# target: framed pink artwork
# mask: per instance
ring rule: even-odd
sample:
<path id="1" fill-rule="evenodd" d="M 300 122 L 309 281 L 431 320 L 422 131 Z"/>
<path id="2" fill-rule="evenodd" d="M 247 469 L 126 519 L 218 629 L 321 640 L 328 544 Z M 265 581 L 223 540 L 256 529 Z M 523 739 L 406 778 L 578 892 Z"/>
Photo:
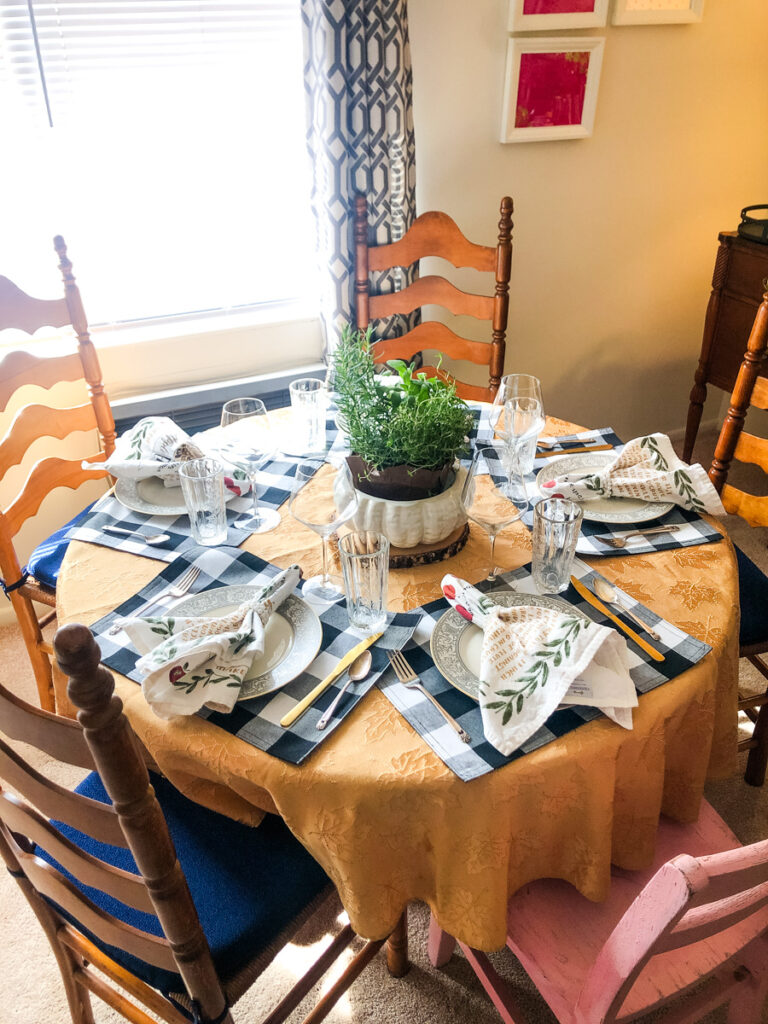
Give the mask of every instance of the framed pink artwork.
<path id="1" fill-rule="evenodd" d="M 686 23 L 702 21 L 704 0 L 616 0 L 612 18 L 613 25 L 630 25 Z"/>
<path id="2" fill-rule="evenodd" d="M 510 0 L 508 29 L 513 32 L 601 26 L 606 25 L 608 0 Z"/>
<path id="3" fill-rule="evenodd" d="M 604 45 L 603 38 L 574 37 L 570 38 L 538 37 L 528 39 L 512 38 L 508 40 L 505 86 L 501 136 L 501 142 L 519 142 L 585 138 L 592 134 Z"/>

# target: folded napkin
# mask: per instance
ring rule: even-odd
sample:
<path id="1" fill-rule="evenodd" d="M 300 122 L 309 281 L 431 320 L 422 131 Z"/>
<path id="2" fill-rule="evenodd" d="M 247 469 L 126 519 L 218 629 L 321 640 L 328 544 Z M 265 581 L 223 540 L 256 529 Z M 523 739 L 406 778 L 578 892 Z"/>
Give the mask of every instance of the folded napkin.
<path id="1" fill-rule="evenodd" d="M 655 502 L 669 501 L 700 514 L 707 513 L 718 516 L 726 514 L 716 490 L 702 466 L 698 465 L 689 466 L 678 458 L 668 437 L 659 433 L 636 438 L 627 443 L 622 452 L 599 472 L 591 474 L 569 474 L 558 477 L 541 485 L 542 490 L 548 496 L 565 498 L 581 502 L 604 497 L 633 497 Z"/>
<path id="2" fill-rule="evenodd" d="M 270 616 L 293 590 L 301 577 L 301 569 L 293 565 L 276 577 L 252 599 L 222 617 L 153 617 L 128 619 L 121 625 L 136 648 L 143 656 L 135 665 L 143 677 L 142 688 L 146 699 L 158 716 L 165 719 L 178 715 L 192 715 L 205 705 L 213 710 L 230 712 L 238 698 L 243 681 L 255 656 L 264 650 L 264 628 Z"/>
<path id="3" fill-rule="evenodd" d="M 106 468 L 113 477 L 139 480 L 151 477 L 159 477 L 167 488 L 180 486 L 179 467 L 183 462 L 201 458 L 208 454 L 217 457 L 215 452 L 206 453 L 172 419 L 165 417 L 145 417 L 117 439 L 114 452 L 104 464 L 97 464 L 97 468 Z M 246 474 L 240 470 L 233 470 L 225 479 L 225 486 L 239 496 L 249 492 Z M 89 464 L 84 462 L 82 468 L 93 468 Z"/>
<path id="4" fill-rule="evenodd" d="M 480 673 L 480 706 L 485 736 L 489 743 L 503 754 L 511 754 L 539 729 L 560 704 L 577 704 L 598 707 L 610 718 L 625 728 L 632 729 L 632 707 L 637 705 L 636 691 L 630 675 L 626 641 L 615 630 L 587 620 L 566 609 L 562 612 L 540 606 L 522 605 L 507 608 L 496 605 L 492 596 L 484 594 L 463 580 L 447 574 L 441 584 L 444 595 L 459 614 L 483 630 Z"/>

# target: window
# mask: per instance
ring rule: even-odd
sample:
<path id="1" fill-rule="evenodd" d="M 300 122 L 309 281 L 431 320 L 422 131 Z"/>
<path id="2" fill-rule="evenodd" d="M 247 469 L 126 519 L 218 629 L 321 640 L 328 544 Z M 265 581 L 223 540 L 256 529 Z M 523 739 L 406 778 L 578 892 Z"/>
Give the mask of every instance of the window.
<path id="1" fill-rule="evenodd" d="M 308 160 L 305 143 L 300 13 L 297 0 L 56 0 L 33 0 L 34 26 L 26 0 L 0 0 L 0 128 L 4 153 L 0 171 L 3 198 L 3 227 L 0 233 L 0 269 L 27 290 L 48 297 L 56 274 L 52 235 L 63 234 L 82 287 L 91 324 L 128 321 L 209 310 L 229 310 L 260 303 L 309 297 L 312 287 Z M 49 253 L 55 276 L 39 277 Z M 51 126 L 42 82 L 47 88 Z"/>

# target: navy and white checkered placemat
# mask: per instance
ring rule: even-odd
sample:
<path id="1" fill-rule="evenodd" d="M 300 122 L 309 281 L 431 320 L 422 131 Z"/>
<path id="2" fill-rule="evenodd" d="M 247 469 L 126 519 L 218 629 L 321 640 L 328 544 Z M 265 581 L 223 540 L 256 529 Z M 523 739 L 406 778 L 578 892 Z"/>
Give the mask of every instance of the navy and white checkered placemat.
<path id="1" fill-rule="evenodd" d="M 434 665 L 429 649 L 430 638 L 436 622 L 451 606 L 442 598 L 422 608 L 424 616 L 406 653 L 407 660 L 424 685 L 472 737 L 471 745 L 464 744 L 422 694 L 401 685 L 392 671 L 385 673 L 379 681 L 380 688 L 433 750 L 454 773 L 465 781 L 478 777 L 541 747 L 587 722 L 603 716 L 597 708 L 574 706 L 556 710 L 542 727 L 520 748 L 509 756 L 502 755 L 485 740 L 480 709 L 475 701 L 449 684 Z M 690 636 L 659 617 L 617 588 L 619 599 L 660 633 L 661 641 L 652 643 L 665 657 L 664 662 L 655 662 L 629 639 L 630 673 L 638 693 L 643 694 L 679 675 L 700 661 L 711 649 L 708 645 Z M 538 594 L 530 574 L 530 565 L 504 575 L 501 582 L 477 584 L 481 590 L 502 589 L 505 585 L 520 593 Z M 611 622 L 578 595 L 572 587 L 561 598 L 602 625 L 613 626 Z M 577 559 L 572 573 L 588 586 L 597 573 Z"/>
<path id="2" fill-rule="evenodd" d="M 376 682 L 383 671 L 389 667 L 385 650 L 400 648 L 408 642 L 420 618 L 420 612 L 391 615 L 385 635 L 372 647 L 372 669 L 366 679 L 351 686 L 325 731 L 316 730 L 316 723 L 344 683 L 343 675 L 289 728 L 280 727 L 280 720 L 330 672 L 340 659 L 360 641 L 363 635 L 349 626 L 345 605 L 343 601 L 331 605 L 314 606 L 323 628 L 320 652 L 305 672 L 281 689 L 267 695 L 238 703 L 230 714 L 224 714 L 204 709 L 198 714 L 254 746 L 293 764 L 299 764 L 332 733 Z M 213 548 L 195 546 L 186 550 L 140 591 L 91 627 L 101 650 L 104 664 L 137 682 L 142 678 L 135 668 L 139 655 L 122 632 L 112 635 L 110 631 L 122 618 L 140 612 L 142 606 L 180 578 L 192 563 L 202 571 L 190 592 L 195 593 L 223 586 L 250 584 L 261 587 L 279 572 L 278 568 L 250 553 L 222 546 Z M 156 605 L 153 614 L 160 614 Z"/>

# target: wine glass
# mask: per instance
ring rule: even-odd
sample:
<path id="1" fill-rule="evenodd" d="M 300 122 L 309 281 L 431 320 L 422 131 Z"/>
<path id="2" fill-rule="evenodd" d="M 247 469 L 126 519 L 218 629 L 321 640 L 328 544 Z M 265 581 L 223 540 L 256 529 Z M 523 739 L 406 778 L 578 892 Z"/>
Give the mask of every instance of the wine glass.
<path id="1" fill-rule="evenodd" d="M 326 602 L 333 602 L 345 594 L 339 578 L 331 576 L 328 570 L 328 544 L 330 536 L 343 524 L 354 516 L 358 507 L 358 498 L 348 466 L 344 463 L 335 465 L 316 460 L 306 460 L 297 466 L 294 489 L 289 501 L 290 512 L 299 521 L 320 535 L 322 539 L 322 573 L 306 580 L 304 584 L 304 595 Z"/>
<path id="2" fill-rule="evenodd" d="M 521 497 L 524 501 L 528 497 L 525 490 L 524 477 L 533 471 L 537 440 L 545 422 L 540 380 L 530 374 L 508 374 L 502 378 L 489 414 L 489 422 L 494 431 L 504 442 L 503 462 L 511 479 L 518 476 L 523 480 Z"/>
<path id="3" fill-rule="evenodd" d="M 505 470 L 501 446 L 481 446 L 476 449 L 462 489 L 461 500 L 468 518 L 488 532 L 490 541 L 490 564 L 487 579 L 491 581 L 496 580 L 495 545 L 497 534 L 506 527 L 519 520 L 528 505 L 528 501 L 513 496 L 504 481 L 500 481 L 502 466 Z"/>
<path id="4" fill-rule="evenodd" d="M 225 430 L 221 453 L 228 461 L 245 472 L 251 486 L 252 507 L 249 515 L 236 521 L 233 526 L 257 533 L 267 532 L 277 527 L 281 517 L 277 510 L 258 507 L 256 476 L 259 470 L 276 452 L 277 447 L 264 401 L 254 398 L 237 398 L 226 402 L 223 406 L 221 416 L 221 425 Z"/>

